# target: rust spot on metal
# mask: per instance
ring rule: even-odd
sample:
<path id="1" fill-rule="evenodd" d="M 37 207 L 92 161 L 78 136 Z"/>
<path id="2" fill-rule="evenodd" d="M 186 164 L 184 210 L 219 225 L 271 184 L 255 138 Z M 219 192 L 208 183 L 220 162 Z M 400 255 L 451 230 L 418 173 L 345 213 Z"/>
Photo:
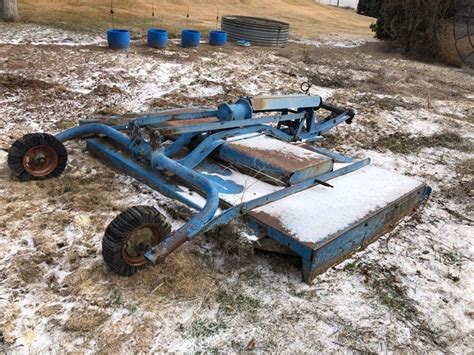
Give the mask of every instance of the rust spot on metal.
<path id="1" fill-rule="evenodd" d="M 165 258 L 180 246 L 189 240 L 188 238 L 187 231 L 180 229 L 169 236 L 161 242 L 154 248 L 153 247 L 152 252 L 156 258 L 154 263 L 155 265 L 164 262 Z"/>
<path id="2" fill-rule="evenodd" d="M 252 211 L 247 214 L 253 218 L 260 224 L 267 226 L 283 234 L 288 236 L 296 241 L 300 244 L 307 246 L 309 248 L 313 249 L 317 246 L 315 243 L 307 242 L 303 242 L 299 241 L 295 234 L 284 226 L 279 219 L 263 211 Z"/>
<path id="3" fill-rule="evenodd" d="M 170 116 L 170 120 L 174 120 L 181 115 L 186 114 L 193 113 L 204 113 L 213 111 L 211 108 L 205 107 L 194 108 L 185 108 L 168 110 L 164 110 L 156 112 L 147 112 L 136 114 L 110 115 L 93 115 L 88 117 L 85 121 L 91 121 L 108 125 L 124 125 L 128 124 L 130 120 L 140 119 L 150 117 Z M 179 122 L 183 122 L 188 120 L 179 120 Z"/>
<path id="4" fill-rule="evenodd" d="M 254 243 L 254 247 L 257 249 L 282 254 L 294 256 L 298 256 L 298 254 L 294 252 L 289 248 L 285 246 L 280 244 L 272 239 L 268 237 L 264 237 L 255 242 Z"/>
<path id="5" fill-rule="evenodd" d="M 122 247 L 122 257 L 127 264 L 134 266 L 140 266 L 145 264 L 146 262 L 144 254 L 148 246 L 155 246 L 164 238 L 163 231 L 160 230 L 157 225 L 144 225 L 132 231 L 128 236 Z"/>
<path id="6" fill-rule="evenodd" d="M 304 282 L 309 283 L 317 276 L 325 272 L 331 267 L 340 263 L 348 258 L 355 253 L 364 249 L 384 235 L 388 233 L 404 218 L 408 216 L 412 213 L 419 207 L 423 200 L 416 196 L 419 194 L 412 191 L 398 200 L 401 204 L 403 208 L 395 208 L 392 206 L 383 223 L 383 227 L 374 234 L 359 244 L 351 243 L 352 247 L 344 253 L 333 259 L 327 261 L 312 271 L 308 270 L 303 270 L 304 274 Z M 344 232 L 338 232 L 327 240 L 325 244 L 318 246 L 323 247 L 334 242 Z M 361 223 L 349 227 L 349 229 L 360 227 Z M 320 250 L 318 250 L 314 255 L 315 258 L 319 258 Z M 382 210 L 371 216 L 371 217 L 384 212 Z M 423 185 L 419 192 L 423 190 L 427 185 Z M 367 222 L 363 224 L 367 227 Z M 345 229 L 344 233 L 348 231 Z"/>
<path id="7" fill-rule="evenodd" d="M 263 224 L 276 230 L 282 233 L 290 236 L 294 236 L 294 234 L 283 225 L 281 224 L 280 220 L 273 216 L 265 212 L 261 211 L 252 211 L 248 214 L 253 217 L 257 220 Z"/>
<path id="8" fill-rule="evenodd" d="M 154 125 L 154 127 L 158 129 L 161 127 L 169 127 L 184 126 L 188 126 L 197 124 L 210 123 L 219 122 L 218 118 L 212 117 L 208 117 L 204 118 L 198 118 L 187 120 L 170 120 L 162 123 L 158 125 Z"/>
<path id="9" fill-rule="evenodd" d="M 262 150 L 255 147 L 249 147 L 241 145 L 237 143 L 230 143 L 230 145 L 236 150 L 261 160 L 269 163 L 269 165 L 280 167 L 286 171 L 294 171 L 303 169 L 312 165 L 320 163 L 326 161 L 326 159 L 317 158 L 311 157 L 302 157 L 286 154 L 280 151 L 276 150 Z"/>
<path id="10" fill-rule="evenodd" d="M 295 154 L 291 154 L 282 150 L 277 150 L 259 149 L 258 146 L 248 146 L 235 142 L 228 144 L 232 149 L 256 160 L 260 161 L 263 165 L 268 166 L 268 169 L 262 169 L 263 172 L 283 181 L 292 184 L 329 172 L 333 169 L 333 160 L 306 149 L 308 153 L 299 155 Z M 278 171 L 284 176 L 275 176 L 274 173 Z M 296 172 L 300 176 L 295 176 L 296 180 L 291 178 Z M 282 146 L 289 143 L 281 142 Z M 250 168 L 259 168 L 252 165 Z M 299 148 L 304 152 L 305 148 Z"/>
<path id="11" fill-rule="evenodd" d="M 268 105 L 268 104 L 267 100 L 263 97 L 256 97 L 252 98 L 252 106 L 255 111 L 259 111 L 266 110 Z"/>
<path id="12" fill-rule="evenodd" d="M 56 151 L 51 147 L 46 145 L 42 145 L 31 148 L 27 152 L 23 158 L 23 166 L 26 171 L 31 175 L 36 177 L 40 177 L 45 176 L 51 173 L 55 170 L 58 165 L 59 161 L 59 157 Z"/>

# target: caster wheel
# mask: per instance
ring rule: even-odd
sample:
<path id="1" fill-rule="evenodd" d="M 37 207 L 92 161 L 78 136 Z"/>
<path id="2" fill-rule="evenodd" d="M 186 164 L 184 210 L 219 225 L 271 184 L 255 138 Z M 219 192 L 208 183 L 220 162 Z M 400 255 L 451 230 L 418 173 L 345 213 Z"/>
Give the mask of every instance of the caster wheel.
<path id="1" fill-rule="evenodd" d="M 146 260 L 144 254 L 148 246 L 154 247 L 170 234 L 171 230 L 171 226 L 166 221 L 164 216 L 153 207 L 147 206 L 135 206 L 126 210 L 116 217 L 108 226 L 102 241 L 102 254 L 105 262 L 113 272 L 123 276 L 131 276 L 142 266 L 146 264 Z"/>
<path id="2" fill-rule="evenodd" d="M 58 139 L 51 135 L 46 133 L 34 133 L 27 134 L 13 143 L 8 152 L 8 165 L 12 173 L 21 181 L 34 180 L 43 180 L 60 176 L 67 164 L 68 155 L 65 147 Z"/>

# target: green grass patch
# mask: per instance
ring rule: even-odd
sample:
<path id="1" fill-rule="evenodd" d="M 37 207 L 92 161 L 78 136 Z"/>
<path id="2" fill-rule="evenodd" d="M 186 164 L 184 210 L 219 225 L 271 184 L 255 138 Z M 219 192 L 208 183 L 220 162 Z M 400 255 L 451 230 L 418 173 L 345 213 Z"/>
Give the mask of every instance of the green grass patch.
<path id="1" fill-rule="evenodd" d="M 225 328 L 224 324 L 220 322 L 205 320 L 199 319 L 192 322 L 186 331 L 186 336 L 194 338 L 205 338 L 209 337 L 218 333 Z"/>
<path id="2" fill-rule="evenodd" d="M 122 292 L 122 291 L 118 289 L 114 289 L 111 294 L 110 294 L 108 299 L 109 303 L 112 307 L 118 307 L 127 309 L 131 314 L 135 313 L 138 309 L 138 305 L 134 303 L 130 302 L 127 301 L 125 296 Z"/>
<path id="3" fill-rule="evenodd" d="M 232 293 L 224 291 L 220 291 L 217 295 L 216 300 L 221 306 L 221 310 L 225 313 L 242 313 L 253 314 L 258 310 L 265 307 L 265 306 L 261 301 L 257 299 L 243 294 L 238 292 Z"/>
<path id="4" fill-rule="evenodd" d="M 405 287 L 401 285 L 394 273 L 394 268 L 385 268 L 378 265 L 375 271 L 372 267 L 366 266 L 362 266 L 362 272 L 367 275 L 374 275 L 375 277 L 368 276 L 369 282 L 368 284 L 372 292 L 379 302 L 389 308 L 394 313 L 404 319 L 410 321 L 416 320 L 418 316 L 418 312 L 414 304 L 413 300 L 408 297 Z"/>
<path id="5" fill-rule="evenodd" d="M 398 318 L 408 323 L 422 335 L 440 348 L 444 348 L 446 344 L 436 331 L 430 327 L 429 323 L 417 309 L 415 301 L 408 296 L 406 287 L 400 281 L 397 275 L 397 267 L 386 267 L 375 263 L 367 264 L 358 264 L 354 267 L 365 276 L 366 284 L 372 296 L 381 304 L 385 306 Z"/>

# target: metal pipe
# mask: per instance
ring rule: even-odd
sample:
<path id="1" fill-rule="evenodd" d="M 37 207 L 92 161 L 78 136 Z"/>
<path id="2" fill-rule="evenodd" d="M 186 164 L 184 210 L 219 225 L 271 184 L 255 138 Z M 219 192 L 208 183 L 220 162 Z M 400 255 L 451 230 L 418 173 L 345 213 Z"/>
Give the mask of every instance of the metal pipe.
<path id="1" fill-rule="evenodd" d="M 347 114 L 349 117 L 349 119 L 353 119 L 355 116 L 355 111 L 351 108 L 345 108 L 330 104 L 323 102 L 322 101 L 319 107 L 330 111 L 339 114 Z"/>
<path id="2" fill-rule="evenodd" d="M 189 168 L 193 168 L 197 166 L 217 148 L 226 143 L 240 139 L 244 139 L 250 134 L 254 134 L 257 132 L 264 132 L 285 141 L 290 141 L 292 137 L 272 127 L 263 125 L 258 125 L 245 128 L 231 129 L 214 133 L 201 141 L 199 145 L 195 148 L 186 156 L 178 160 L 179 163 Z M 170 157 L 166 149 L 164 154 L 169 157 Z M 233 139 L 225 139 L 228 137 L 233 137 Z M 178 139 L 173 145 L 178 142 L 179 138 Z"/>
<path id="3" fill-rule="evenodd" d="M 318 136 L 330 130 L 334 127 L 344 122 L 346 122 L 351 119 L 349 115 L 346 113 L 344 113 L 332 118 L 328 118 L 317 122 L 314 128 L 317 133 Z"/>
<path id="4" fill-rule="evenodd" d="M 129 146 L 131 142 L 128 136 L 124 135 L 114 128 L 104 124 L 87 124 L 79 126 L 67 130 L 56 135 L 55 137 L 62 142 L 76 139 L 81 138 L 88 136 L 94 136 L 101 135 L 105 136 L 109 138 L 118 144 L 125 149 L 130 150 Z"/>
<path id="5" fill-rule="evenodd" d="M 192 169 L 198 165 L 217 148 L 222 145 L 226 143 L 226 141 L 222 139 L 217 139 L 219 140 L 215 140 L 208 142 L 205 140 L 198 145 L 192 152 L 183 158 L 178 160 L 179 163 Z"/>
<path id="6" fill-rule="evenodd" d="M 240 129 L 232 129 L 214 133 L 209 136 L 201 141 L 198 146 L 193 149 L 188 155 L 176 161 L 189 168 L 194 168 L 199 164 L 217 148 L 226 142 L 225 138 L 238 135 L 244 136 L 250 132 L 254 133 L 260 131 L 265 132 L 269 131 L 270 127 L 262 125 L 258 125 L 256 126 Z M 169 157 L 170 157 L 166 149 L 164 154 Z M 173 145 L 177 143 L 179 139 L 178 139 Z"/>
<path id="7" fill-rule="evenodd" d="M 195 236 L 199 234 L 207 223 L 212 220 L 219 206 L 219 196 L 216 187 L 205 177 L 189 168 L 188 168 L 169 158 L 159 151 L 153 155 L 151 162 L 152 167 L 155 168 L 168 171 L 174 174 L 189 184 L 204 192 L 207 200 L 205 206 L 185 224 L 163 241 L 156 247 L 147 251 L 144 255 L 148 261 L 154 264 L 161 262 L 171 253 L 181 245 Z"/>
<path id="8" fill-rule="evenodd" d="M 166 135 L 190 133 L 197 132 L 203 133 L 216 130 L 222 130 L 226 129 L 247 127 L 269 123 L 277 123 L 281 121 L 294 121 L 305 117 L 305 112 L 300 113 L 284 115 L 277 115 L 267 116 L 259 118 L 238 120 L 203 123 L 199 123 L 191 125 L 161 126 L 152 127 L 159 130 L 161 134 Z"/>
<path id="9" fill-rule="evenodd" d="M 191 142 L 192 138 L 198 134 L 200 133 L 188 133 L 179 136 L 174 143 L 169 146 L 169 147 L 165 148 L 165 155 L 169 157 L 172 157 L 176 155 L 182 149 Z"/>
<path id="10" fill-rule="evenodd" d="M 216 117 L 217 113 L 217 110 L 213 110 L 203 109 L 196 108 L 195 110 L 189 109 L 184 109 L 170 110 L 159 112 L 141 117 L 131 119 L 136 126 L 142 127 L 159 124 L 167 121 L 174 120 L 191 120 L 199 118 Z"/>
<path id="11" fill-rule="evenodd" d="M 132 158 L 119 152 L 115 147 L 104 143 L 99 139 L 87 139 L 87 149 L 94 156 L 112 165 L 120 171 L 127 175 L 129 175 L 153 188 L 163 195 L 172 199 L 177 200 L 198 211 L 201 210 L 202 206 L 199 202 L 201 202 L 191 198 L 182 188 L 174 183 L 169 181 L 162 174 L 158 174 L 154 171 L 142 165 Z"/>

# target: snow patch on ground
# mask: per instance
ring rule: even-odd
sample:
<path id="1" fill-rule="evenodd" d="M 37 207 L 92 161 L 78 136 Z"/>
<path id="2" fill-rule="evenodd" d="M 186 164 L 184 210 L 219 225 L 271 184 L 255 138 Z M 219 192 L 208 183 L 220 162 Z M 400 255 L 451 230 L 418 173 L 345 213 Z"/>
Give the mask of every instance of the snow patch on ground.
<path id="1" fill-rule="evenodd" d="M 84 45 L 106 45 L 105 34 L 103 38 L 96 35 L 58 29 L 47 26 L 30 24 L 16 24 L 2 23 L 0 26 L 0 44 L 20 44 L 43 45 L 83 46 Z"/>
<path id="2" fill-rule="evenodd" d="M 314 40 L 302 38 L 298 39 L 290 39 L 289 42 L 293 43 L 302 44 L 310 46 L 321 47 L 325 46 L 339 48 L 355 48 L 363 45 L 369 42 L 377 42 L 378 40 L 374 38 L 372 39 L 328 39 Z"/>

